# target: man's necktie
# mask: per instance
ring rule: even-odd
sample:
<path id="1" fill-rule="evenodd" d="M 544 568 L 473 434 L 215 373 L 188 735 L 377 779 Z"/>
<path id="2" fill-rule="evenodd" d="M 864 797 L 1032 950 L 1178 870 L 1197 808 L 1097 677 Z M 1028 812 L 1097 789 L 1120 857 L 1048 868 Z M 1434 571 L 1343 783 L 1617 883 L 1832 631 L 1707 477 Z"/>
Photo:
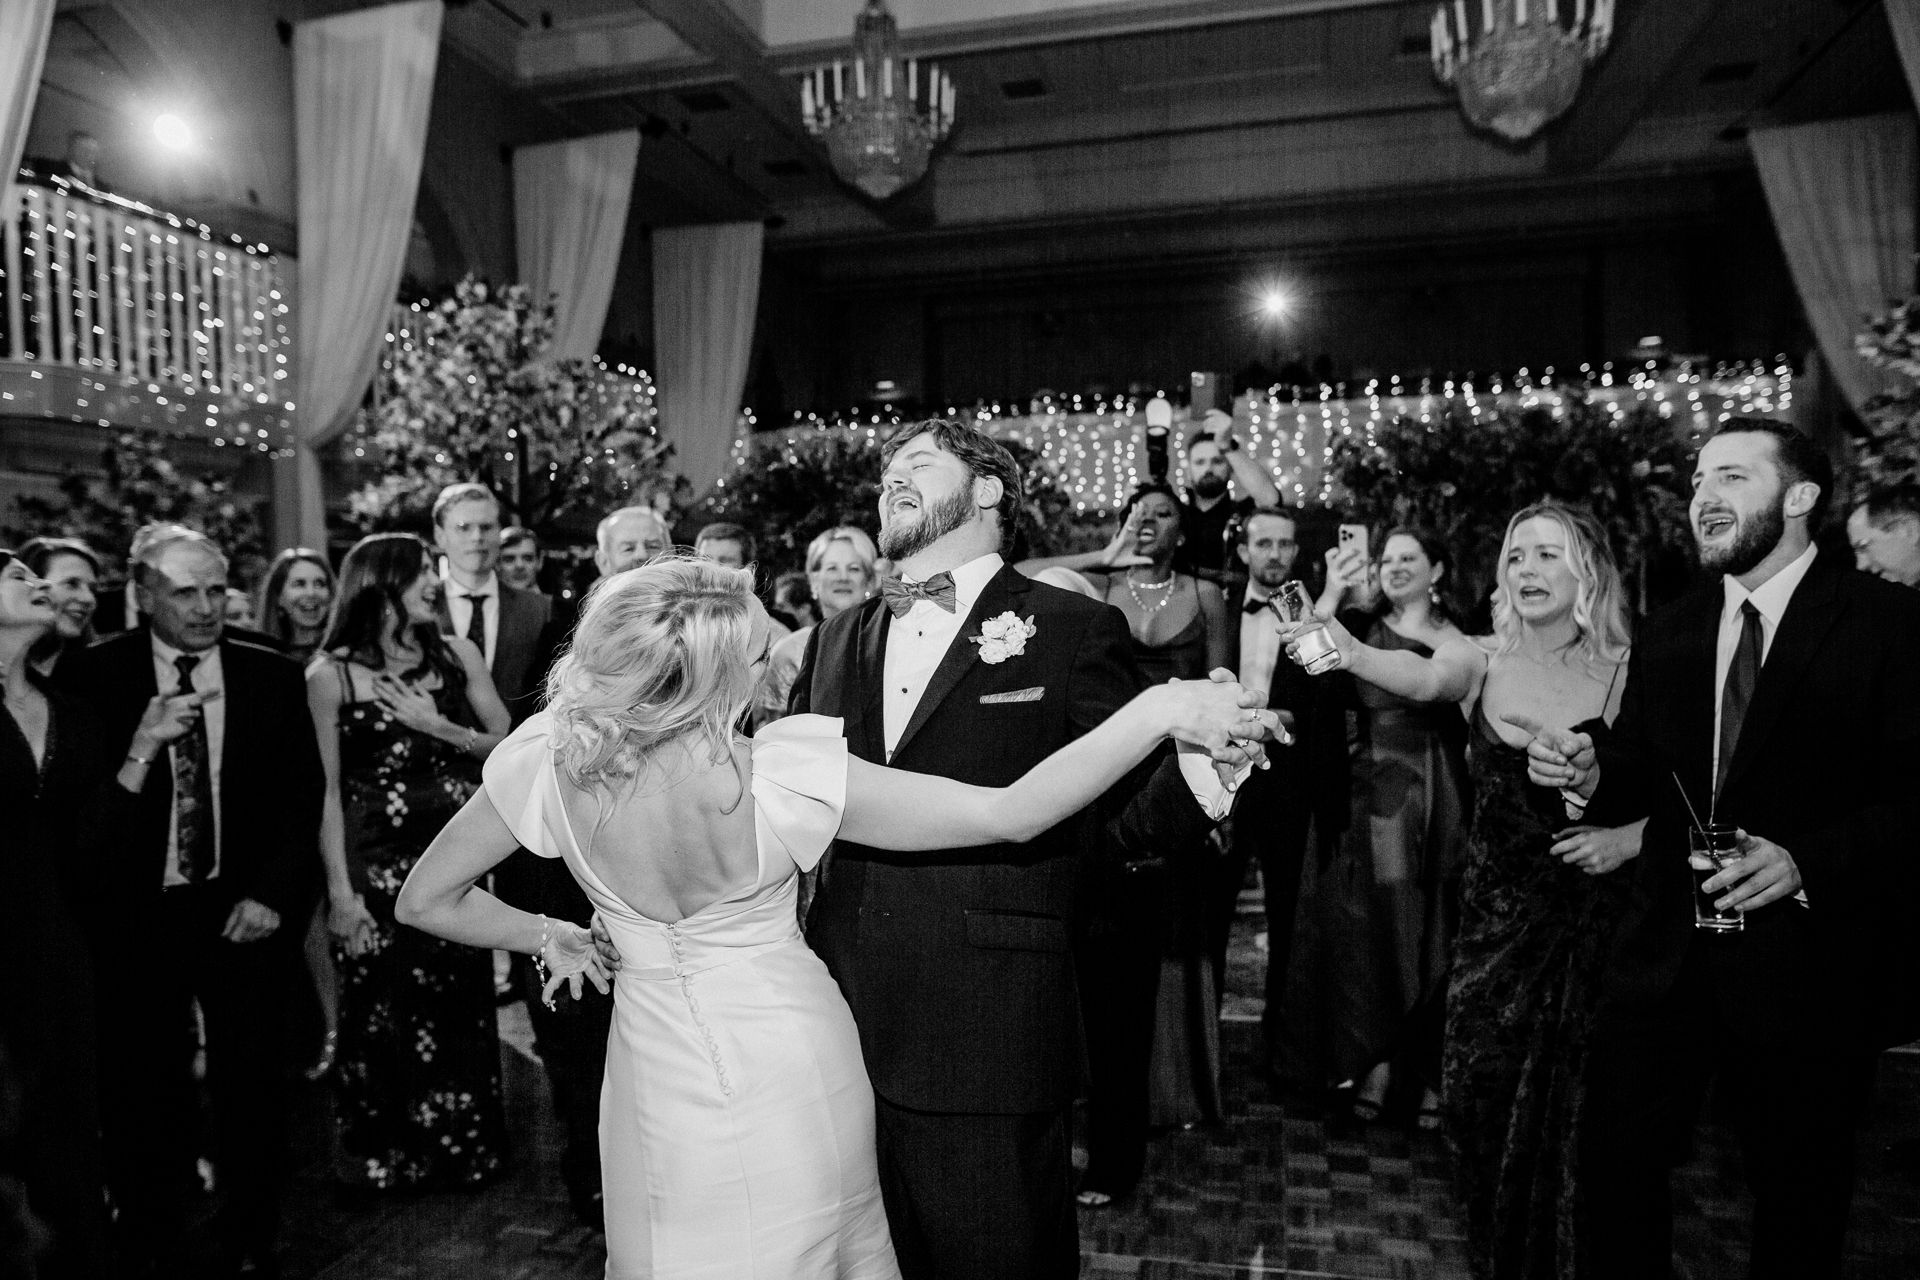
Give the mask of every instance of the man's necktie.
<path id="1" fill-rule="evenodd" d="M 909 582 L 897 577 L 885 578 L 880 586 L 886 605 L 895 618 L 904 618 L 918 600 L 926 600 L 952 614 L 957 608 L 957 590 L 950 574 L 942 571 L 923 582 Z"/>
<path id="2" fill-rule="evenodd" d="M 477 593 L 464 596 L 469 603 L 471 611 L 469 623 L 466 632 L 466 638 L 479 648 L 484 658 L 486 652 L 485 633 L 485 604 L 489 597 L 489 593 Z"/>
<path id="3" fill-rule="evenodd" d="M 1762 618 L 1749 599 L 1741 604 L 1742 629 L 1727 675 L 1722 695 L 1720 735 L 1714 790 L 1717 795 L 1727 776 L 1762 663 L 1763 641 Z"/>
<path id="4" fill-rule="evenodd" d="M 193 719 L 192 727 L 172 744 L 178 864 L 179 874 L 190 883 L 203 882 L 212 871 L 215 857 L 215 820 L 209 747 L 204 712 Z M 194 693 L 192 674 L 201 660 L 198 655 L 183 655 L 174 662 L 179 672 L 178 696 Z"/>

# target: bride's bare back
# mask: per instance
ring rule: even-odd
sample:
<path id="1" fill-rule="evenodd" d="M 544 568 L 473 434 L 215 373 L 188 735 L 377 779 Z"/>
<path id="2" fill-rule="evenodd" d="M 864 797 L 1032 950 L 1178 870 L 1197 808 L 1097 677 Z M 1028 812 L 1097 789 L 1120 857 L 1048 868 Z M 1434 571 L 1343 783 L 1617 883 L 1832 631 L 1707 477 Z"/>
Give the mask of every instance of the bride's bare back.
<path id="1" fill-rule="evenodd" d="M 670 744 L 648 759 L 636 781 L 615 791 L 581 791 L 562 779 L 560 784 L 574 836 L 599 880 L 639 915 L 660 923 L 675 923 L 754 887 L 760 871 L 751 788 L 751 747 L 742 741 L 733 743 L 733 760 L 713 762 L 679 744 Z"/>

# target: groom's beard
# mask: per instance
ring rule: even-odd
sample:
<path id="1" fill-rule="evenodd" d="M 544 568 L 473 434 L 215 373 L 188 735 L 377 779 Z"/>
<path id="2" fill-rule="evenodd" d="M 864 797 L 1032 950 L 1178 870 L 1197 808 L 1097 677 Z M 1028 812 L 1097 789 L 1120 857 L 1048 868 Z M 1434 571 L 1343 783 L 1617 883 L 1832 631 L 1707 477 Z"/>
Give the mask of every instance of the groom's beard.
<path id="1" fill-rule="evenodd" d="M 924 503 L 916 518 L 910 519 L 889 513 L 883 523 L 880 540 L 880 553 L 896 563 L 923 550 L 942 537 L 967 523 L 974 511 L 973 487 L 969 482 L 949 497 L 929 506 Z"/>

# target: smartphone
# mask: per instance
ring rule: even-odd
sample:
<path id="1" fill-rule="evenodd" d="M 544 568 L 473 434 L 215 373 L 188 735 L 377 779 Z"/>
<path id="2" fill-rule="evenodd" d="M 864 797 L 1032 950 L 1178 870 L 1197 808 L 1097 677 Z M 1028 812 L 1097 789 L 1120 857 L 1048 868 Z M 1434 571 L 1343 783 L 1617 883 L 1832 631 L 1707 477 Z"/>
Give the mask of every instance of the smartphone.
<path id="1" fill-rule="evenodd" d="M 1342 553 L 1355 550 L 1364 564 L 1368 559 L 1369 530 L 1365 524 L 1339 524 L 1337 533 L 1338 545 Z"/>

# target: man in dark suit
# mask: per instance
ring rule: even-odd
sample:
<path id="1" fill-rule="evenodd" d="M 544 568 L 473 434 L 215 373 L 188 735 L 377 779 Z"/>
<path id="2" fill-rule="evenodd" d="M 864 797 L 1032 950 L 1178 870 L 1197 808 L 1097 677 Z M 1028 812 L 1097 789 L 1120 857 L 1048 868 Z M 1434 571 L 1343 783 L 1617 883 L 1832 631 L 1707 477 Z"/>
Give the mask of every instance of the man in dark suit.
<path id="1" fill-rule="evenodd" d="M 539 592 L 507 586 L 495 572 L 500 552 L 500 506 L 491 491 L 473 482 L 449 485 L 438 495 L 433 508 L 434 540 L 442 555 L 444 590 L 438 607 L 440 631 L 465 636 L 483 651 L 497 691 L 517 726 L 533 712 L 553 643 L 551 599 Z"/>
<path id="2" fill-rule="evenodd" d="M 1534 781 L 1593 795 L 1584 820 L 1605 827 L 1648 818 L 1596 1019 L 1580 1138 L 1584 1273 L 1607 1280 L 1645 1280 L 1670 1274 L 1670 1168 L 1681 1159 L 1709 1082 L 1732 1107 L 1755 1204 L 1750 1276 L 1837 1277 L 1852 1185 L 1853 1135 L 1880 1048 L 1916 1035 L 1912 909 L 1920 794 L 1920 598 L 1819 553 L 1812 540 L 1832 486 L 1831 466 L 1817 445 L 1790 427 L 1764 419 L 1734 419 L 1702 448 L 1693 478 L 1692 528 L 1713 584 L 1649 618 L 1636 644 L 1612 737 L 1544 733 L 1529 746 Z M 1723 934 L 1695 928 L 1689 811 L 1741 829 L 1740 858 L 1701 886 L 1719 906 L 1741 912 L 1742 930 Z"/>
<path id="3" fill-rule="evenodd" d="M 1248 688 L 1266 691 L 1268 704 L 1292 731 L 1295 744 L 1271 755 L 1272 768 L 1251 775 L 1239 793 L 1229 831 L 1228 856 L 1217 862 L 1210 897 L 1210 939 L 1217 991 L 1224 991 L 1225 958 L 1229 933 L 1249 861 L 1256 859 L 1261 869 L 1268 940 L 1263 1021 L 1271 1069 L 1284 993 L 1298 892 L 1310 831 L 1323 848 L 1347 826 L 1349 801 L 1345 722 L 1338 680 L 1311 676 L 1286 657 L 1278 618 L 1268 603 L 1292 575 L 1298 552 L 1296 515 L 1287 507 L 1257 508 L 1243 522 L 1237 553 L 1247 572 L 1246 588 L 1228 597 L 1228 652 L 1235 657 L 1238 680 Z"/>
<path id="4" fill-rule="evenodd" d="M 1071 1188 L 1069 1107 L 1082 1081 L 1083 1049 L 1069 936 L 1082 857 L 1110 847 L 1124 857 L 1193 855 L 1228 804 L 1204 754 L 1145 765 L 1100 813 L 1069 822 L 1026 844 L 963 849 L 908 858 L 841 842 L 833 847 L 809 917 L 809 940 L 835 975 L 855 1016 L 876 1095 L 880 1175 L 896 1252 L 908 1278 L 1070 1277 L 1078 1273 L 1077 1228 Z M 881 549 L 902 571 L 881 597 L 815 628 L 789 709 L 844 717 L 849 748 L 860 758 L 982 785 L 1004 785 L 1110 714 L 1141 687 L 1125 620 L 1116 609 L 1028 580 L 999 559 L 1002 531 L 1020 495 L 1019 470 L 1005 449 L 968 425 L 938 421 L 905 428 L 889 442 L 881 503 Z"/>
<path id="5" fill-rule="evenodd" d="M 131 842 L 112 869 L 99 929 L 100 972 L 120 977 L 100 983 L 103 1138 L 124 1245 L 134 1274 L 166 1265 L 185 1217 L 178 1187 L 192 1173 L 195 1145 L 190 1007 L 196 999 L 205 1018 L 208 1085 L 214 1109 L 218 1181 L 225 1200 L 218 1225 L 226 1263 L 242 1274 L 271 1274 L 283 1169 L 284 1106 L 278 1050 L 279 1015 L 301 930 L 284 924 L 308 919 L 318 878 L 318 828 L 324 780 L 299 666 L 279 653 L 222 636 L 226 560 L 205 536 L 177 526 L 146 539 L 132 585 L 149 624 L 101 641 L 59 666 L 62 683 L 94 701 L 109 743 L 128 744 L 151 697 L 196 691 L 206 697 L 200 724 L 150 763 Z"/>

